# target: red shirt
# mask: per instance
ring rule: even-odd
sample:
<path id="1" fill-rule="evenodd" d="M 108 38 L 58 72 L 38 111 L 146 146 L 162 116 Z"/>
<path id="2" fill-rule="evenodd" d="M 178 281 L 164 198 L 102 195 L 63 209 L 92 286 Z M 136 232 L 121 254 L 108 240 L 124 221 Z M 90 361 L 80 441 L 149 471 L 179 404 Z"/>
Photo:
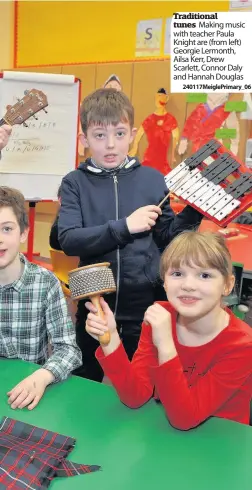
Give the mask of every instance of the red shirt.
<path id="1" fill-rule="evenodd" d="M 171 170 L 168 162 L 167 155 L 169 149 L 172 131 L 178 127 L 178 124 L 175 118 L 171 114 L 167 113 L 163 115 L 158 115 L 153 113 L 146 118 L 142 123 L 148 142 L 148 146 L 144 154 L 142 164 L 144 165 L 153 167 L 165 175 Z"/>
<path id="2" fill-rule="evenodd" d="M 168 302 L 160 302 L 161 305 L 171 312 L 173 337 L 178 355 L 174 358 L 159 366 L 158 361 L 157 350 L 152 341 L 151 327 L 143 323 L 138 348 L 130 364 L 122 344 L 111 354 L 105 357 L 100 346 L 96 352 L 96 356 L 105 373 L 110 379 L 123 403 L 132 408 L 138 408 L 149 400 L 153 395 L 155 386 L 160 399 L 165 409 L 168 419 L 173 426 L 182 430 L 187 430 L 198 425 L 209 417 L 214 416 L 228 419 L 247 424 L 249 423 L 250 400 L 252 396 L 252 330 L 246 323 L 235 317 L 231 311 L 227 310 L 230 316 L 229 325 L 211 341 L 205 345 L 194 347 L 189 347 L 179 344 L 176 333 L 176 313 Z"/>
<path id="3" fill-rule="evenodd" d="M 186 138 L 193 143 L 192 149 L 192 153 L 196 152 L 199 148 L 205 144 L 210 140 L 215 137 L 215 133 L 217 129 L 219 129 L 230 114 L 230 112 L 225 111 L 225 105 L 221 105 L 212 110 L 209 108 L 208 104 L 199 104 L 195 109 L 188 117 L 186 121 L 182 134 L 182 138 Z"/>

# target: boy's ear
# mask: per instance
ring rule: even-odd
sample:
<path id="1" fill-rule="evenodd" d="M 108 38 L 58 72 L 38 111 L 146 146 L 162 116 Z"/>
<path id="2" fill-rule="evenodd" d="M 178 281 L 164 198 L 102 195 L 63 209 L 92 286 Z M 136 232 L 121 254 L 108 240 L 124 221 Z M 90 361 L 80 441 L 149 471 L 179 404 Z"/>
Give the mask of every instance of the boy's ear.
<path id="1" fill-rule="evenodd" d="M 132 128 L 131 133 L 130 143 L 132 143 L 135 138 L 137 132 L 137 128 Z"/>
<path id="2" fill-rule="evenodd" d="M 78 135 L 78 139 L 81 144 L 86 148 L 90 147 L 89 146 L 87 138 L 85 134 L 83 133 L 79 133 Z"/>
<path id="3" fill-rule="evenodd" d="M 27 228 L 21 233 L 20 238 L 20 243 L 25 243 L 27 239 L 29 232 L 29 227 Z"/>

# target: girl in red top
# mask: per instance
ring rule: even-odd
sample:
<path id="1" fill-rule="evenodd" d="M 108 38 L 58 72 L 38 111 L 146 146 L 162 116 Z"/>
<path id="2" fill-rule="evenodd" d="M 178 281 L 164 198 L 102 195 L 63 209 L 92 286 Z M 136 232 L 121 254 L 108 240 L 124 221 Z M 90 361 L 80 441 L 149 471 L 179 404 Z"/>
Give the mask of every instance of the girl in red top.
<path id="1" fill-rule="evenodd" d="M 108 346 L 98 348 L 96 356 L 106 374 L 110 379 L 122 402 L 132 408 L 138 408 L 151 398 L 155 389 L 163 405 L 170 423 L 178 429 L 187 430 L 197 426 L 211 416 L 224 418 L 248 424 L 250 400 L 252 396 L 252 329 L 221 304 L 223 297 L 229 295 L 234 285 L 231 258 L 223 238 L 216 234 L 188 231 L 176 237 L 166 249 L 161 259 L 161 275 L 169 302 L 156 303 L 149 307 L 145 314 L 138 348 L 131 362 L 128 360 L 119 336 L 113 314 L 104 299 L 100 301 L 107 320 L 100 319 L 91 303 L 87 303 L 87 307 L 90 311 L 86 324 L 86 330 L 95 338 L 110 329 L 111 340 Z"/>

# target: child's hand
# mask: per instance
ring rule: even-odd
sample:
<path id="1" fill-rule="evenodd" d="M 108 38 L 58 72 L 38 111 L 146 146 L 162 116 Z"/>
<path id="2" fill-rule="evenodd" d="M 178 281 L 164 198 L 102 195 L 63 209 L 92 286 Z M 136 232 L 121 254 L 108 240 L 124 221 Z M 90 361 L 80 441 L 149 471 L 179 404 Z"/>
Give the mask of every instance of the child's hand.
<path id="1" fill-rule="evenodd" d="M 7 145 L 10 135 L 12 131 L 12 127 L 8 125 L 3 125 L 0 129 L 0 150 L 1 150 Z"/>
<path id="2" fill-rule="evenodd" d="M 172 339 L 172 335 L 171 316 L 169 312 L 159 304 L 155 303 L 148 308 L 145 313 L 144 318 L 144 323 L 151 325 L 152 329 L 152 337 L 153 343 L 158 349 L 163 348 L 170 345 Z"/>
<path id="3" fill-rule="evenodd" d="M 43 395 L 46 388 L 54 379 L 54 377 L 52 373 L 46 369 L 41 368 L 36 371 L 31 375 L 26 378 L 17 385 L 10 391 L 7 394 L 9 398 L 8 402 L 11 406 L 12 409 L 20 408 L 21 409 L 28 406 L 29 411 L 36 407 Z"/>
<path id="4" fill-rule="evenodd" d="M 86 330 L 91 336 L 97 340 L 99 336 L 103 335 L 105 333 L 109 330 L 111 334 L 117 330 L 116 322 L 113 313 L 103 298 L 100 298 L 100 304 L 102 308 L 104 315 L 103 319 L 96 314 L 97 310 L 91 302 L 84 303 L 86 307 L 90 312 L 87 317 L 86 326 Z"/>
<path id="5" fill-rule="evenodd" d="M 138 233 L 151 230 L 152 227 L 155 226 L 158 216 L 162 214 L 161 210 L 158 206 L 154 205 L 148 205 L 138 209 L 129 216 L 126 220 L 129 231 L 132 234 Z"/>

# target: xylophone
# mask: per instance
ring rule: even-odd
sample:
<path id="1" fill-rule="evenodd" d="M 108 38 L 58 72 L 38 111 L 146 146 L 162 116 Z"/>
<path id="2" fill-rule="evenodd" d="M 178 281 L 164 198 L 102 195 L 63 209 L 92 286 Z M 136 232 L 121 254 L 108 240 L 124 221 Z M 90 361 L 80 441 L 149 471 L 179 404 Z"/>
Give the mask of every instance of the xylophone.
<path id="1" fill-rule="evenodd" d="M 218 141 L 214 139 L 211 140 L 190 157 L 186 159 L 165 176 L 165 181 L 170 193 L 172 193 L 199 211 L 207 218 L 213 221 L 220 226 L 224 227 L 235 218 L 244 212 L 252 203 L 252 173 L 246 169 L 242 163 Z"/>

